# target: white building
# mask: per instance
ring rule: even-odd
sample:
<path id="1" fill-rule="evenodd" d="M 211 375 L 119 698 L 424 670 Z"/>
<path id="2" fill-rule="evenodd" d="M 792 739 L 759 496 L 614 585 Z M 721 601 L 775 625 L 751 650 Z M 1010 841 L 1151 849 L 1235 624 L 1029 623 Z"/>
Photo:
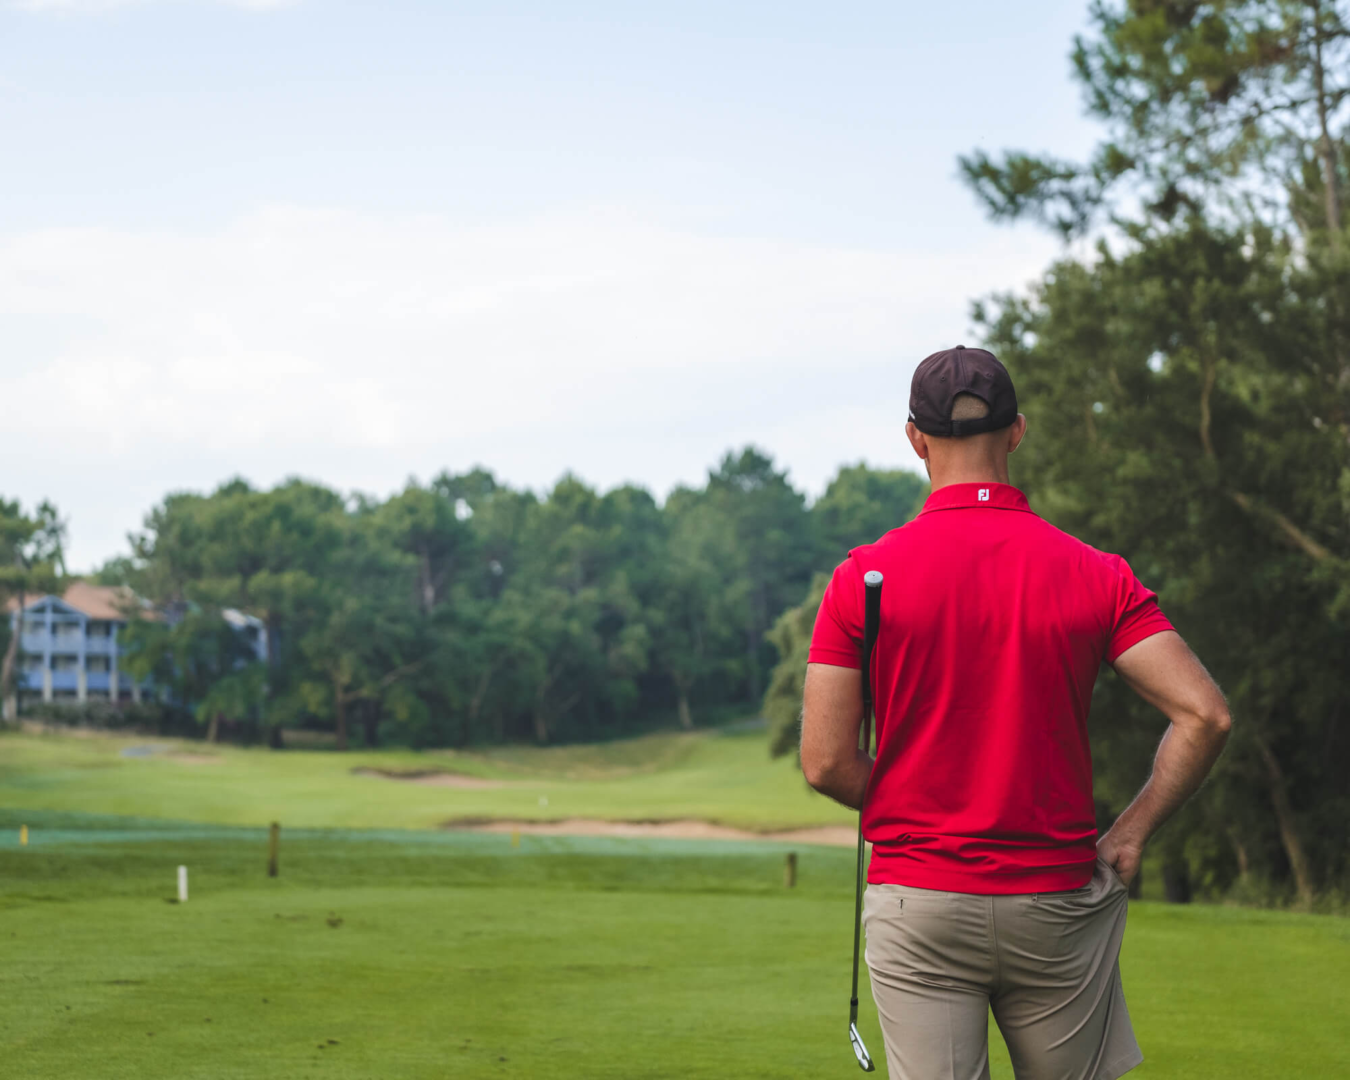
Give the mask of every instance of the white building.
<path id="1" fill-rule="evenodd" d="M 126 648 L 120 639 L 130 613 L 145 605 L 129 589 L 75 582 L 60 596 L 48 594 L 25 597 L 21 620 L 16 597 L 7 602 L 11 633 L 17 632 L 22 621 L 19 667 L 14 680 L 20 704 L 27 701 L 82 703 L 93 701 L 137 702 L 152 689 L 149 679 L 138 684 L 118 664 Z M 227 623 L 246 638 L 259 661 L 267 658 L 267 630 L 262 620 L 230 608 L 222 613 Z M 4 716 L 11 718 L 17 715 L 13 696 L 5 702 Z M 147 611 L 143 613 L 159 619 L 165 616 Z"/>
<path id="2" fill-rule="evenodd" d="M 14 682 L 21 701 L 38 700 L 46 702 L 139 701 L 149 682 L 138 684 L 118 665 L 119 658 L 125 650 L 118 638 L 136 601 L 128 589 L 76 582 L 60 596 L 46 594 L 26 598 L 20 614 L 16 597 L 7 602 L 11 634 L 21 630 L 19 665 Z M 6 715 L 15 716 L 12 699 L 6 702 Z"/>

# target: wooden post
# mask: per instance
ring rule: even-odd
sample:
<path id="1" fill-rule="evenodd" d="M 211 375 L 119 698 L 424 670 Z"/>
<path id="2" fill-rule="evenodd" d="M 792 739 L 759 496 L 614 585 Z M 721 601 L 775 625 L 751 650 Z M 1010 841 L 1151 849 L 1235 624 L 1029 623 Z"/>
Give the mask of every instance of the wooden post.
<path id="1" fill-rule="evenodd" d="M 795 887 L 797 871 L 797 853 L 793 851 L 787 853 L 785 863 L 785 887 L 789 889 Z"/>
<path id="2" fill-rule="evenodd" d="M 178 897 L 179 904 L 188 902 L 188 875 L 186 866 L 180 865 L 177 869 Z"/>
<path id="3" fill-rule="evenodd" d="M 277 877 L 279 870 L 278 864 L 279 854 L 279 835 L 280 827 L 279 823 L 274 821 L 270 824 L 269 835 L 268 860 L 267 872 L 269 877 Z"/>
<path id="4" fill-rule="evenodd" d="M 520 845 L 520 834 L 519 829 L 513 827 L 511 834 L 511 846 L 517 849 Z"/>

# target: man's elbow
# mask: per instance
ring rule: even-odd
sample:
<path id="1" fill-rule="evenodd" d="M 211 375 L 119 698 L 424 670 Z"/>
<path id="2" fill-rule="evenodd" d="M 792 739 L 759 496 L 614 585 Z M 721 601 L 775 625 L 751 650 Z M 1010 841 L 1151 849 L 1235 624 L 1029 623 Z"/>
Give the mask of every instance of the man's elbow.
<path id="1" fill-rule="evenodd" d="M 1232 727 L 1232 719 L 1231 714 L 1225 702 L 1220 702 L 1217 706 L 1207 711 L 1203 718 L 1206 726 L 1216 735 L 1226 739 Z"/>
<path id="2" fill-rule="evenodd" d="M 803 746 L 801 756 L 801 765 L 804 778 L 810 787 L 817 791 L 824 791 L 830 787 L 831 780 L 835 770 L 831 761 L 827 756 Z"/>
<path id="3" fill-rule="evenodd" d="M 1227 739 L 1232 726 L 1231 714 L 1224 699 L 1220 698 L 1215 701 L 1195 709 L 1191 715 L 1191 726 L 1210 738 L 1221 742 Z"/>

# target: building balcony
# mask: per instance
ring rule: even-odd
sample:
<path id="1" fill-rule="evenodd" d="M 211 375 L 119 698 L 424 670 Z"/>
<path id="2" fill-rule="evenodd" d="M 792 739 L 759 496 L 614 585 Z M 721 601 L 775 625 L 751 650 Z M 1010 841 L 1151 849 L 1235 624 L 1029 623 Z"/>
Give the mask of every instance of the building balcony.
<path id="1" fill-rule="evenodd" d="M 44 689 L 43 669 L 39 667 L 31 668 L 26 667 L 17 674 L 17 689 L 26 696 L 25 701 L 41 700 Z M 69 700 L 66 694 L 79 694 L 79 672 L 75 670 L 53 670 L 51 674 L 51 692 L 62 700 Z M 89 671 L 85 673 L 85 693 L 107 696 L 112 690 L 112 671 Z M 118 677 L 119 694 L 131 694 L 135 680 L 127 673 L 122 671 Z M 140 684 L 139 691 L 145 694 L 153 693 L 153 682 L 147 679 Z"/>
<path id="2" fill-rule="evenodd" d="M 76 654 L 82 652 L 88 655 L 110 656 L 119 655 L 124 651 L 118 647 L 116 640 L 110 637 L 95 636 L 86 638 L 76 635 L 48 635 L 44 633 L 27 633 L 22 636 L 21 649 L 25 655 L 43 655 L 49 652 L 68 654 Z"/>

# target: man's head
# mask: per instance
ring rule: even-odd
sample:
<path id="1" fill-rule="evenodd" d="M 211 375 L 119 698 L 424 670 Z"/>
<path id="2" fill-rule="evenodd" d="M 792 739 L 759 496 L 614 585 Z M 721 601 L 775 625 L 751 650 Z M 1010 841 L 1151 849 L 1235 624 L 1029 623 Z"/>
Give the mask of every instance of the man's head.
<path id="1" fill-rule="evenodd" d="M 988 481 L 1008 483 L 1007 456 L 1016 449 L 1026 431 L 1026 418 L 1018 412 L 1016 395 L 1009 373 L 991 352 L 960 346 L 929 355 L 916 369 L 911 388 L 910 418 L 905 430 L 917 454 L 924 461 L 934 488 L 953 483 Z"/>

